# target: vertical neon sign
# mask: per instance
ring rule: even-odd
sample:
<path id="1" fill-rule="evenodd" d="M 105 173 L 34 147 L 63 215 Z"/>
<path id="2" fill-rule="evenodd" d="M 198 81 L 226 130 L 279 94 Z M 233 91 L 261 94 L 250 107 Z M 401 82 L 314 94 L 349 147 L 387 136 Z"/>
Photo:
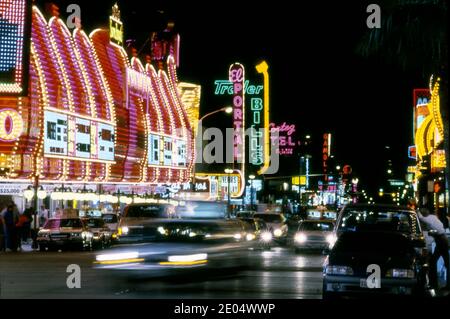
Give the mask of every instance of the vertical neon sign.
<path id="1" fill-rule="evenodd" d="M 233 151 L 234 161 L 242 164 L 242 173 L 244 173 L 245 161 L 245 134 L 244 130 L 245 124 L 245 94 L 244 89 L 245 73 L 243 65 L 235 63 L 230 66 L 229 71 L 229 80 L 233 85 L 233 116 L 234 138 L 234 146 Z"/>

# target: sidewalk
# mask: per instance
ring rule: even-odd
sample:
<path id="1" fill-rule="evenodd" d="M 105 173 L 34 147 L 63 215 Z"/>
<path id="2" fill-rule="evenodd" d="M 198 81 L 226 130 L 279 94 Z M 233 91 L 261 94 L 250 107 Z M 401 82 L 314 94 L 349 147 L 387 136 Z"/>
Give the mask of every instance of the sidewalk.
<path id="1" fill-rule="evenodd" d="M 20 252 L 26 253 L 38 251 L 40 250 L 38 248 L 34 249 L 32 249 L 32 243 L 26 243 L 21 245 L 21 249 L 16 251 L 16 253 L 22 253 Z M 9 254 L 14 252 L 10 252 L 0 251 L 0 254 Z"/>

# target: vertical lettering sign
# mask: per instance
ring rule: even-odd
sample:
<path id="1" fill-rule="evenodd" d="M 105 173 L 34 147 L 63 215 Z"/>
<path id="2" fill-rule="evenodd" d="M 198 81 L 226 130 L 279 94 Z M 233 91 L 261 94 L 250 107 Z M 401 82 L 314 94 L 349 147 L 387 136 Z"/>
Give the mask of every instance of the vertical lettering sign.
<path id="1" fill-rule="evenodd" d="M 245 100 L 244 85 L 245 77 L 243 64 L 235 63 L 230 66 L 229 71 L 229 80 L 233 86 L 233 116 L 234 138 L 234 149 L 233 153 L 234 157 L 234 161 L 240 163 L 244 163 L 245 149 L 245 138 L 244 134 L 245 120 Z"/>
<path id="2" fill-rule="evenodd" d="M 263 135 L 260 129 L 262 125 L 263 116 L 263 109 L 264 107 L 262 98 L 256 97 L 252 97 L 251 100 L 251 126 L 249 154 L 250 161 L 252 165 L 258 166 L 263 164 L 263 143 L 262 139 Z"/>
<path id="3" fill-rule="evenodd" d="M 327 182 L 328 180 L 327 172 L 328 170 L 328 159 L 330 155 L 330 146 L 331 134 L 326 133 L 324 134 L 323 135 L 323 146 L 322 153 L 323 167 L 324 181 Z"/>
<path id="4" fill-rule="evenodd" d="M 429 89 L 413 89 L 413 107 L 414 111 L 413 126 L 413 140 L 415 139 L 416 131 L 421 125 L 423 121 L 430 113 L 427 105 L 431 100 L 431 94 Z"/>
<path id="5" fill-rule="evenodd" d="M 26 64 L 28 60 L 28 56 L 27 43 L 29 39 L 28 30 L 29 30 L 27 21 L 29 4 L 27 0 L 16 0 L 12 1 L 0 0 L 0 94 L 26 95 L 28 93 L 26 85 L 28 77 Z"/>
<path id="6" fill-rule="evenodd" d="M 249 118 L 248 122 L 250 123 L 249 141 L 249 161 L 252 165 L 259 166 L 263 164 L 263 134 L 259 131 L 264 125 L 264 101 L 260 96 L 263 92 L 265 86 L 250 84 L 250 80 L 244 80 L 244 93 L 246 98 L 250 97 L 250 105 Z M 214 94 L 219 96 L 226 95 L 234 95 L 234 87 L 232 82 L 228 80 L 214 80 L 215 89 Z"/>

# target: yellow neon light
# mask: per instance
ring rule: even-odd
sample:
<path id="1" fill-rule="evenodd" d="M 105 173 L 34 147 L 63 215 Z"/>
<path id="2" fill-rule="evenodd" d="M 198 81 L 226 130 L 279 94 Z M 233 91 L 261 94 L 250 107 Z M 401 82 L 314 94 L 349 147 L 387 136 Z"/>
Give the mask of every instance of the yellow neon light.
<path id="1" fill-rule="evenodd" d="M 255 67 L 258 73 L 262 73 L 264 78 L 264 137 L 264 164 L 262 168 L 257 172 L 259 175 L 264 174 L 268 170 L 270 162 L 270 140 L 269 121 L 270 123 L 269 114 L 270 116 L 269 109 L 269 82 L 268 65 L 266 61 L 263 61 Z"/>
<path id="2" fill-rule="evenodd" d="M 144 261 L 144 259 L 142 258 L 135 258 L 133 259 L 125 259 L 117 260 L 94 262 L 96 264 L 100 264 L 109 265 L 114 264 L 131 263 L 135 263 Z"/>
<path id="3" fill-rule="evenodd" d="M 431 105 L 433 117 L 434 122 L 441 138 L 443 139 L 444 135 L 444 128 L 443 121 L 440 110 L 440 98 L 439 96 L 440 78 L 438 78 L 433 89 L 432 94 L 431 101 Z"/>
<path id="4" fill-rule="evenodd" d="M 429 154 L 425 140 L 426 138 L 425 134 L 428 128 L 432 123 L 432 117 L 429 116 L 423 121 L 421 125 L 418 129 L 416 133 L 417 154 L 420 159 L 425 156 Z"/>
<path id="5" fill-rule="evenodd" d="M 185 262 L 159 262 L 159 265 L 183 265 L 188 266 L 193 265 L 206 264 L 207 262 L 207 260 L 197 260 L 199 261 Z"/>

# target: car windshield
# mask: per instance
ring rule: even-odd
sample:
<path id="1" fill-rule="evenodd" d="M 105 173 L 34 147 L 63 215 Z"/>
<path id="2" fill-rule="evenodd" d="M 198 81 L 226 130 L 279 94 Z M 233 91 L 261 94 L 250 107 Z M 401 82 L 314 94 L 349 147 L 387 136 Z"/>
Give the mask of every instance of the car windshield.
<path id="1" fill-rule="evenodd" d="M 102 217 L 106 224 L 107 223 L 117 223 L 118 221 L 117 215 L 113 214 L 106 214 L 102 216 Z"/>
<path id="2" fill-rule="evenodd" d="M 104 222 L 103 219 L 95 218 L 91 218 L 93 219 L 89 219 L 85 220 L 85 224 L 89 227 L 92 228 L 99 228 L 104 226 Z"/>
<path id="3" fill-rule="evenodd" d="M 80 219 L 50 219 L 52 220 L 48 220 L 44 227 L 44 228 L 48 229 L 65 228 L 82 228 L 82 223 Z"/>
<path id="4" fill-rule="evenodd" d="M 333 223 L 327 222 L 304 222 L 299 225 L 299 230 L 302 231 L 332 231 L 333 229 Z"/>
<path id="5" fill-rule="evenodd" d="M 252 231 L 256 230 L 256 225 L 254 220 L 252 219 L 241 219 L 243 225 L 246 230 L 254 230 Z"/>
<path id="6" fill-rule="evenodd" d="M 258 218 L 263 220 L 268 223 L 281 223 L 283 222 L 283 218 L 282 215 L 278 214 L 256 214 L 255 213 L 254 218 Z"/>
<path id="7" fill-rule="evenodd" d="M 125 217 L 140 218 L 165 218 L 170 216 L 168 216 L 169 210 L 169 205 L 155 204 L 147 204 L 143 205 L 132 205 L 128 207 L 127 212 Z"/>
<path id="8" fill-rule="evenodd" d="M 373 208 L 355 209 L 352 208 L 344 211 L 339 223 L 338 231 L 358 231 L 362 230 L 385 231 L 392 231 L 410 234 L 419 234 L 420 230 L 417 218 L 413 212 L 405 211 L 398 211 L 394 210 Z"/>

